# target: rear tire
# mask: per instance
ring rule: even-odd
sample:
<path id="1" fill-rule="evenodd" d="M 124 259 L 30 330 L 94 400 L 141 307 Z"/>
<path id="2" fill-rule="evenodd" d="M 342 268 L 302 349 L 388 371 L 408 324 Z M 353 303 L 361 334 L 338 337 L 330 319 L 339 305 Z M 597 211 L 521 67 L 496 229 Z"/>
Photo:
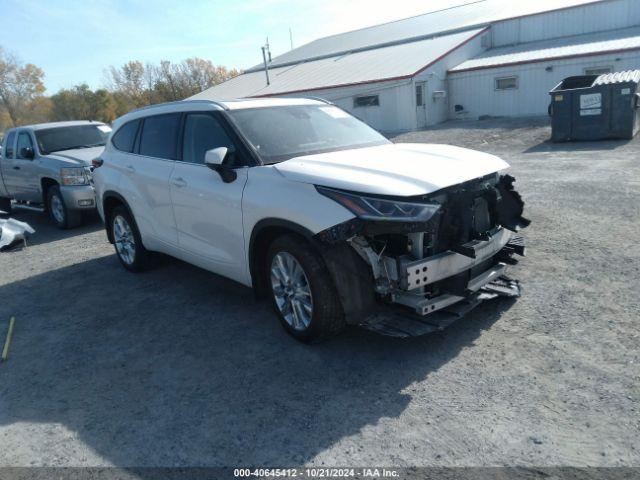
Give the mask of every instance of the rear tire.
<path id="1" fill-rule="evenodd" d="M 313 250 L 310 244 L 298 237 L 289 235 L 276 238 L 269 248 L 264 267 L 274 309 L 286 331 L 296 339 L 305 343 L 317 343 L 328 339 L 340 333 L 346 326 L 342 305 L 330 275 L 319 254 Z"/>
<path id="2" fill-rule="evenodd" d="M 82 212 L 78 210 L 71 210 L 67 208 L 60 190 L 59 186 L 53 185 L 47 191 L 47 202 L 46 204 L 47 210 L 51 219 L 56 226 L 61 229 L 70 229 L 79 226 L 82 222 Z"/>
<path id="3" fill-rule="evenodd" d="M 150 253 L 143 245 L 139 231 L 135 221 L 128 211 L 124 206 L 120 205 L 112 211 L 109 219 L 111 230 L 113 233 L 114 245 L 119 262 L 128 270 L 137 273 L 148 269 Z"/>
<path id="4" fill-rule="evenodd" d="M 11 212 L 11 199 L 9 198 L 4 197 L 0 197 L 0 211 L 4 212 L 4 214 L 9 215 Z"/>

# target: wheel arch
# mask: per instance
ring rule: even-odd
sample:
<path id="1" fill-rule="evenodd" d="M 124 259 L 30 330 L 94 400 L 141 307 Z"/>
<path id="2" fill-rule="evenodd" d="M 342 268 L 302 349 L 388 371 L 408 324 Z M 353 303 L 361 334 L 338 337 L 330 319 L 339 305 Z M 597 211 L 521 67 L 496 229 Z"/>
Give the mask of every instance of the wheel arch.
<path id="1" fill-rule="evenodd" d="M 49 189 L 54 186 L 60 186 L 58 181 L 50 177 L 42 177 L 40 180 L 41 189 L 42 197 L 42 202 L 46 211 L 48 211 L 48 201 L 47 197 Z"/>
<path id="2" fill-rule="evenodd" d="M 261 220 L 255 224 L 252 230 L 249 242 L 248 260 L 250 273 L 254 290 L 257 296 L 260 298 L 264 297 L 267 290 L 267 278 L 261 264 L 264 260 L 270 244 L 279 236 L 289 234 L 304 238 L 304 239 L 317 248 L 317 244 L 313 232 L 301 225 L 288 220 L 276 218 L 267 218 Z"/>
<path id="3" fill-rule="evenodd" d="M 118 206 L 124 206 L 133 219 L 133 213 L 128 203 L 122 195 L 114 191 L 106 191 L 103 195 L 102 200 L 104 219 L 107 236 L 110 243 L 114 242 L 112 229 L 110 219 L 111 212 Z"/>
<path id="4" fill-rule="evenodd" d="M 320 256 L 326 268 L 340 298 L 347 322 L 356 324 L 376 310 L 375 285 L 371 269 L 346 241 L 333 244 L 324 243 L 311 231 L 305 227 L 290 221 L 274 218 L 268 218 L 257 223 L 252 231 L 249 246 L 249 265 L 253 287 L 258 298 L 265 298 L 269 290 L 267 272 L 260 266 L 267 253 L 270 244 L 276 237 L 286 234 L 295 235 L 307 241 L 316 251 Z"/>

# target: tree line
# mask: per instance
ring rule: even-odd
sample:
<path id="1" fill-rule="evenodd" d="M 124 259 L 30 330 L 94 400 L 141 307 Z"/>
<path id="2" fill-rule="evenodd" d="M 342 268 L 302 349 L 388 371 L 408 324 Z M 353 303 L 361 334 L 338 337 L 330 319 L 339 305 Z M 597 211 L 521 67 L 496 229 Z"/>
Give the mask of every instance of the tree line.
<path id="1" fill-rule="evenodd" d="M 199 58 L 189 58 L 178 63 L 163 60 L 158 64 L 130 61 L 119 67 L 111 66 L 105 70 L 105 86 L 94 90 L 84 83 L 68 88 L 62 89 L 50 96 L 45 95 L 44 71 L 35 65 L 22 62 L 19 58 L 0 47 L 0 132 L 15 126 L 53 121 L 74 120 L 95 120 L 109 122 L 135 108 L 163 102 L 182 100 L 239 74 L 238 70 L 214 65 L 211 61 Z"/>

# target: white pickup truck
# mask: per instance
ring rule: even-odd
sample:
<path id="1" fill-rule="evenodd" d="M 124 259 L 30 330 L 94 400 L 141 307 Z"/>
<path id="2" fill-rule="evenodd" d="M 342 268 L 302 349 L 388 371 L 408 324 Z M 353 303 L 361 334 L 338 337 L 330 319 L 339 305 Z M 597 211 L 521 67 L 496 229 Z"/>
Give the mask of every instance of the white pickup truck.
<path id="1" fill-rule="evenodd" d="M 59 228 L 73 228 L 81 223 L 83 211 L 94 210 L 96 206 L 91 174 L 92 169 L 91 161 L 101 154 L 111 129 L 107 124 L 91 121 L 70 121 L 26 126 L 11 129 L 5 133 L 0 160 L 0 209 L 8 213 L 11 208 L 11 200 L 27 205 L 42 206 Z"/>

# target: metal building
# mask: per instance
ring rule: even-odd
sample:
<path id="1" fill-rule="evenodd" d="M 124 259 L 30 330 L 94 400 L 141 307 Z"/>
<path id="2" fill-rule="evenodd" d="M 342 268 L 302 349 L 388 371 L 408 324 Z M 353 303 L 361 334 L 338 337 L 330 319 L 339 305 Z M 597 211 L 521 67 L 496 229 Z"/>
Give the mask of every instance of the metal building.
<path id="1" fill-rule="evenodd" d="M 248 69 L 239 76 L 207 90 L 191 98 L 226 99 L 245 97 L 288 96 L 313 96 L 326 98 L 383 131 L 392 132 L 418 129 L 454 118 L 477 118 L 481 116 L 514 116 L 546 114 L 548 104 L 548 92 L 562 79 L 573 75 L 596 74 L 640 68 L 640 0 L 482 0 L 465 5 L 319 39 L 276 57 L 268 63 L 269 85 L 262 64 Z"/>

